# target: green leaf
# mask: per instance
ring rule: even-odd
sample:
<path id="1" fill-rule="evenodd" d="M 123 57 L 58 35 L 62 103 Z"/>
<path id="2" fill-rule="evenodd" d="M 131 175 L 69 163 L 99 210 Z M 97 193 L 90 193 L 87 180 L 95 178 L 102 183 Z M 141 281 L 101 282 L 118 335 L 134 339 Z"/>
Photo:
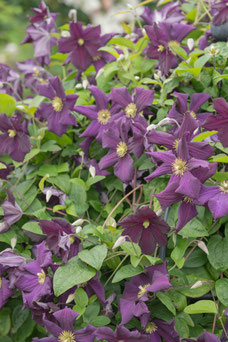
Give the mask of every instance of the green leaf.
<path id="1" fill-rule="evenodd" d="M 159 299 L 168 309 L 168 310 L 172 312 L 174 316 L 176 315 L 176 311 L 175 307 L 172 302 L 169 296 L 162 292 L 157 292 L 156 294 Z"/>
<path id="2" fill-rule="evenodd" d="M 57 145 L 56 146 L 56 141 L 54 140 L 50 140 L 46 142 L 41 146 L 41 152 L 53 152 L 60 151 L 61 149 L 61 147 Z"/>
<path id="3" fill-rule="evenodd" d="M 104 316 L 97 316 L 97 317 L 91 320 L 90 323 L 92 325 L 96 327 L 101 327 L 109 324 L 110 323 L 110 319 L 108 317 Z"/>
<path id="4" fill-rule="evenodd" d="M 179 233 L 179 235 L 180 235 L 187 238 L 191 237 L 193 238 L 197 237 L 208 236 L 208 233 L 205 226 L 205 222 L 204 224 L 196 217 L 191 220 L 191 221 L 187 223 L 184 227 Z"/>
<path id="5" fill-rule="evenodd" d="M 89 179 L 86 183 L 87 188 L 89 189 L 91 186 L 92 185 L 106 178 L 104 177 L 106 176 L 97 176 L 93 177 L 89 178 Z"/>
<path id="6" fill-rule="evenodd" d="M 22 305 L 18 305 L 14 308 L 12 316 L 12 332 L 14 335 L 21 326 L 22 326 L 29 316 L 29 309 L 27 308 L 23 310 L 22 309 Z"/>
<path id="7" fill-rule="evenodd" d="M 86 249 L 78 253 L 78 257 L 84 262 L 93 267 L 97 270 L 101 270 L 100 269 L 107 254 L 107 247 L 104 243 L 103 245 L 99 245 L 92 248 L 88 250 Z"/>
<path id="8" fill-rule="evenodd" d="M 201 68 L 207 63 L 211 56 L 208 54 L 206 54 L 198 58 L 194 64 L 194 67 L 197 68 Z"/>
<path id="9" fill-rule="evenodd" d="M 77 305 L 81 307 L 82 308 L 86 307 L 88 304 L 88 296 L 86 292 L 81 288 L 77 288 L 75 291 L 74 296 L 74 300 L 76 304 Z"/>
<path id="10" fill-rule="evenodd" d="M 130 40 L 126 38 L 120 37 L 116 38 L 112 38 L 109 42 L 109 44 L 114 44 L 127 47 L 132 50 L 134 50 L 134 43 Z"/>
<path id="11" fill-rule="evenodd" d="M 228 270 L 228 237 L 223 238 L 219 235 L 216 235 L 211 237 L 209 241 L 207 246 L 209 253 L 208 257 L 209 261 L 213 267 L 217 270 L 221 272 L 224 272 L 227 268 Z"/>
<path id="12" fill-rule="evenodd" d="M 0 311 L 0 334 L 1 336 L 5 336 L 9 333 L 11 324 L 10 317 L 10 312 L 9 308 L 2 308 Z"/>
<path id="13" fill-rule="evenodd" d="M 9 95 L 4 93 L 0 93 L 0 113 L 4 113 L 8 116 L 11 116 L 14 112 L 16 108 L 16 101 L 13 97 Z"/>
<path id="14" fill-rule="evenodd" d="M 201 300 L 193 304 L 187 306 L 184 310 L 185 313 L 192 314 L 210 313 L 217 313 L 217 309 L 216 305 L 213 301 L 207 300 Z"/>
<path id="15" fill-rule="evenodd" d="M 226 308 L 228 305 L 228 280 L 227 278 L 223 278 L 216 281 L 215 286 L 216 293 L 219 300 Z"/>
<path id="16" fill-rule="evenodd" d="M 126 265 L 122 267 L 121 267 L 116 273 L 112 281 L 112 283 L 116 283 L 121 281 L 122 280 L 126 278 L 132 277 L 136 275 L 140 274 L 145 271 L 144 270 L 141 266 L 134 267 L 131 265 Z"/>
<path id="17" fill-rule="evenodd" d="M 118 59 L 119 55 L 119 53 L 117 52 L 115 48 L 108 46 L 104 46 L 102 47 L 97 50 L 102 51 L 103 51 L 107 52 L 111 54 L 117 59 Z"/>
<path id="18" fill-rule="evenodd" d="M 195 137 L 194 137 L 193 141 L 196 142 L 200 142 L 207 138 L 208 137 L 213 135 L 217 133 L 217 131 L 213 130 L 215 131 L 210 131 L 201 133 Z"/>
<path id="19" fill-rule="evenodd" d="M 44 235 L 42 231 L 38 222 L 32 221 L 30 222 L 28 222 L 22 226 L 22 230 L 25 230 L 31 232 L 35 234 L 42 235 Z"/>
<path id="20" fill-rule="evenodd" d="M 54 292 L 56 296 L 59 296 L 68 290 L 76 285 L 82 284 L 86 282 L 96 275 L 96 270 L 87 265 L 80 260 L 78 256 L 75 256 L 68 261 L 66 265 L 60 266 L 57 270 L 54 275 L 53 284 Z"/>
<path id="21" fill-rule="evenodd" d="M 124 242 L 120 247 L 130 255 L 132 255 L 138 257 L 141 255 L 141 249 L 138 244 L 129 242 Z"/>
<path id="22" fill-rule="evenodd" d="M 224 154 L 219 154 L 215 156 L 213 156 L 210 158 L 210 162 L 215 162 L 228 163 L 228 156 Z"/>
<path id="23" fill-rule="evenodd" d="M 38 95 L 37 94 L 34 98 L 33 97 L 29 103 L 29 108 L 31 108 L 36 107 L 36 108 L 40 106 L 40 105 L 43 101 L 45 98 L 45 97 Z"/>
<path id="24" fill-rule="evenodd" d="M 0 242 L 2 242 L 6 243 L 11 246 L 11 240 L 16 237 L 16 234 L 12 229 L 10 230 L 5 233 L 1 233 L 0 236 Z"/>
<path id="25" fill-rule="evenodd" d="M 185 251 L 187 247 L 188 243 L 188 239 L 184 238 L 186 239 L 182 239 L 173 250 L 171 254 L 171 257 L 178 267 L 178 268 L 182 268 L 184 264 L 184 257 Z"/>

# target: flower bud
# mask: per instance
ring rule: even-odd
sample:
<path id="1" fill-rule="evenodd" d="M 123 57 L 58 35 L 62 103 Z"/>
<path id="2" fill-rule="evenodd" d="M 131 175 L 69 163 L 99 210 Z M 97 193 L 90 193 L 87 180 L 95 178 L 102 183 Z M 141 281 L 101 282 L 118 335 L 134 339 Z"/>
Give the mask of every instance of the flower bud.
<path id="1" fill-rule="evenodd" d="M 126 241 L 126 236 L 120 236 L 116 241 L 113 246 L 112 249 L 114 249 L 118 247 Z"/>
<path id="2" fill-rule="evenodd" d="M 193 49 L 194 45 L 194 39 L 193 38 L 189 38 L 188 40 L 187 38 L 187 45 L 190 51 Z"/>
<path id="3" fill-rule="evenodd" d="M 46 193 L 46 202 L 48 203 L 52 195 L 52 192 L 49 188 Z"/>
<path id="4" fill-rule="evenodd" d="M 96 170 L 94 166 L 90 165 L 89 170 L 90 174 L 92 177 L 93 179 L 96 175 Z"/>
<path id="5" fill-rule="evenodd" d="M 203 241 L 198 241 L 198 247 L 204 251 L 208 256 L 209 254 L 209 253 L 208 249 L 206 245 Z"/>
<path id="6" fill-rule="evenodd" d="M 80 218 L 80 219 L 77 220 L 72 223 L 73 226 L 80 226 L 84 221 L 84 220 Z"/>
<path id="7" fill-rule="evenodd" d="M 202 286 L 204 282 L 200 281 L 197 281 L 196 283 L 192 285 L 190 289 L 195 289 Z"/>
<path id="8" fill-rule="evenodd" d="M 82 231 L 82 227 L 80 226 L 79 225 L 76 229 L 76 234 L 78 234 Z"/>
<path id="9" fill-rule="evenodd" d="M 75 9 L 71 9 L 68 14 L 69 17 L 72 21 L 77 22 L 77 10 Z"/>

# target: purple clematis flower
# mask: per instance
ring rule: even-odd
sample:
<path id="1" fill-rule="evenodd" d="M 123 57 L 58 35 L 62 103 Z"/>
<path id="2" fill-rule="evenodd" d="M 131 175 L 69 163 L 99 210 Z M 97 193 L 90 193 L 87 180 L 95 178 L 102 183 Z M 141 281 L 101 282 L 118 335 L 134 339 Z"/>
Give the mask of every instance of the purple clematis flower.
<path id="1" fill-rule="evenodd" d="M 194 131 L 199 127 L 197 122 L 190 113 L 185 113 L 181 126 L 173 132 L 163 132 L 157 131 L 153 129 L 146 133 L 146 138 L 148 143 L 157 144 L 164 146 L 176 153 L 179 141 L 185 134 L 187 144 L 189 151 L 190 156 L 198 159 L 202 159 L 206 160 L 214 154 L 214 150 L 208 143 L 204 142 L 195 142 L 191 140 L 194 138 Z"/>
<path id="2" fill-rule="evenodd" d="M 17 204 L 13 195 L 11 191 L 9 190 L 7 191 L 8 195 L 8 199 L 5 199 L 2 204 L 2 207 L 4 212 L 4 216 L 3 221 L 7 227 L 6 231 L 5 229 L 4 232 L 5 232 L 10 229 L 11 224 L 12 225 L 20 219 L 23 213 L 21 209 L 18 204 Z"/>
<path id="3" fill-rule="evenodd" d="M 114 331 L 110 328 L 109 327 L 105 327 L 97 328 L 95 333 L 97 341 L 106 340 L 110 342 L 140 342 L 147 342 L 147 337 L 145 334 L 141 334 L 138 330 L 130 331 L 126 328 L 123 326 L 117 326 L 116 330 Z"/>
<path id="4" fill-rule="evenodd" d="M 197 113 L 202 105 L 210 98 L 211 98 L 211 95 L 206 93 L 196 93 L 192 96 L 189 108 L 189 111 L 188 108 L 187 100 L 189 96 L 190 95 L 176 92 L 172 93 L 177 99 L 169 112 L 168 117 L 174 119 L 180 124 L 182 123 L 186 113 L 190 114 L 193 118 L 197 119 L 198 123 L 198 126 L 204 122 L 211 114 L 212 113 L 201 113 L 197 114 Z"/>
<path id="5" fill-rule="evenodd" d="M 218 132 L 218 137 L 223 145 L 224 147 L 228 147 L 228 104 L 224 98 L 218 98 L 213 101 L 214 110 L 215 109 L 218 114 L 215 115 L 217 116 L 210 116 L 206 121 L 203 126 L 205 128 L 208 130 L 217 130 Z"/>
<path id="6" fill-rule="evenodd" d="M 56 311 L 53 315 L 55 322 L 49 320 L 44 316 L 43 322 L 45 327 L 49 333 L 55 337 L 47 337 L 39 339 L 37 338 L 33 338 L 33 342 L 93 342 L 95 339 L 95 330 L 96 328 L 91 325 L 87 325 L 84 329 L 78 330 L 75 331 L 74 326 L 74 321 L 79 314 L 73 310 L 68 308 L 64 308 L 64 309 Z"/>
<path id="7" fill-rule="evenodd" d="M 152 254 L 155 249 L 157 244 L 161 246 L 167 245 L 167 233 L 169 232 L 170 228 L 166 222 L 160 217 L 156 215 L 154 211 L 148 207 L 140 207 L 135 214 L 129 215 L 121 221 L 119 222 L 124 230 L 121 235 L 127 236 L 126 235 L 130 237 L 133 242 L 138 243 L 141 249 L 144 254 Z"/>
<path id="8" fill-rule="evenodd" d="M 4 267 L 0 265 L 0 309 L 6 304 L 9 298 L 13 295 L 13 291 L 9 288 L 10 284 L 9 280 L 8 280 L 4 277 L 3 276 L 4 271 Z"/>
<path id="9" fill-rule="evenodd" d="M 154 23 L 153 25 L 144 27 L 148 35 L 150 40 L 147 52 L 147 56 L 150 58 L 159 60 L 159 68 L 163 74 L 167 75 L 169 73 L 170 69 L 177 66 L 177 58 L 175 53 L 171 47 L 180 46 L 182 41 L 190 32 L 194 30 L 194 26 L 178 23 L 174 23 L 162 22 L 158 24 Z"/>
<path id="10" fill-rule="evenodd" d="M 127 183 L 131 181 L 133 177 L 134 173 L 133 160 L 130 155 L 130 152 L 128 144 L 128 130 L 126 124 L 119 119 L 116 123 L 115 129 L 110 128 L 104 131 L 102 137 L 102 144 L 103 148 L 108 148 L 110 149 L 107 155 L 106 155 L 100 160 L 99 165 L 101 170 L 108 168 L 114 165 L 114 174 L 125 183 Z"/>
<path id="11" fill-rule="evenodd" d="M 43 68 L 37 64 L 34 60 L 30 59 L 25 60 L 27 61 L 17 63 L 17 66 L 21 73 L 25 74 L 24 81 L 24 86 L 30 89 L 35 93 L 39 93 L 39 89 L 40 85 L 46 83 L 51 76 L 51 74 Z"/>
<path id="12" fill-rule="evenodd" d="M 163 9 L 159 10 L 154 10 L 150 13 L 150 8 L 146 7 L 145 8 L 143 13 L 140 17 L 147 23 L 145 24 L 151 25 L 154 23 L 166 22 L 173 23 L 180 23 L 185 17 L 182 13 L 178 3 L 172 2 L 161 8 Z"/>
<path id="13" fill-rule="evenodd" d="M 41 1 L 38 8 L 33 8 L 33 13 L 34 11 L 35 15 L 29 19 L 31 23 L 34 23 L 45 24 L 47 23 L 48 25 L 53 26 L 55 23 L 56 19 L 58 15 L 57 13 L 50 13 L 49 8 L 48 8 L 43 0 L 41 0 Z"/>
<path id="14" fill-rule="evenodd" d="M 22 292 L 23 297 L 24 305 L 31 307 L 33 304 L 33 302 L 41 298 L 43 296 L 52 294 L 52 288 L 51 279 L 47 277 L 47 270 L 48 266 L 52 265 L 53 261 L 52 260 L 52 255 L 50 251 L 45 247 L 45 241 L 35 247 L 34 252 L 35 256 L 36 254 L 36 259 L 28 263 L 24 266 L 23 271 L 17 270 L 17 279 L 15 283 L 16 288 Z"/>
<path id="15" fill-rule="evenodd" d="M 221 341 L 217 336 L 213 334 L 208 332 L 205 330 L 197 339 L 197 340 L 190 339 L 184 338 L 183 341 L 184 342 L 184 341 L 189 342 L 219 342 Z"/>
<path id="16" fill-rule="evenodd" d="M 19 115 L 15 117 L 9 117 L 4 113 L 0 115 L 0 142 L 1 148 L 0 155 L 4 155 L 4 153 L 8 153 L 12 158 L 14 160 L 19 162 L 23 161 L 25 156 L 30 150 L 30 143 L 29 139 L 27 135 L 28 133 L 26 120 L 21 123 L 22 118 Z"/>
<path id="17" fill-rule="evenodd" d="M 101 143 L 103 131 L 109 127 L 110 119 L 115 113 L 113 106 L 109 107 L 109 96 L 105 94 L 98 88 L 94 86 L 88 88 L 92 94 L 95 99 L 96 105 L 91 105 L 87 106 L 83 105 L 74 106 L 74 110 L 86 116 L 93 121 L 87 128 L 79 137 L 96 137 L 99 143 Z"/>
<path id="18" fill-rule="evenodd" d="M 18 268 L 22 269 L 26 263 L 26 262 L 25 258 L 15 254 L 11 249 L 7 249 L 0 253 L 0 264 L 2 267 L 11 268 L 17 267 Z"/>
<path id="19" fill-rule="evenodd" d="M 65 221 L 61 219 L 55 219 L 50 221 L 46 220 L 41 220 L 39 223 L 43 232 L 43 233 L 47 235 L 47 244 L 50 250 L 54 252 L 56 256 L 62 258 L 63 262 L 66 263 L 68 259 L 69 259 L 77 255 L 80 250 L 80 240 L 76 237 L 74 228 L 70 224 Z"/>
<path id="20" fill-rule="evenodd" d="M 37 111 L 37 116 L 44 119 L 48 121 L 48 129 L 53 132 L 60 136 L 66 132 L 68 125 L 76 125 L 76 117 L 70 112 L 74 109 L 74 105 L 78 97 L 76 94 L 66 95 L 62 86 L 60 79 L 56 76 L 57 77 L 51 77 L 48 84 L 42 84 L 40 87 L 40 95 L 44 96 L 52 100 L 50 103 L 43 102 L 40 106 Z"/>
<path id="21" fill-rule="evenodd" d="M 175 329 L 175 324 L 174 320 L 168 322 L 158 319 L 154 319 L 154 320 L 148 323 L 145 329 L 145 331 L 148 335 L 148 342 L 162 342 L 163 340 L 167 342 L 177 342 L 181 341 L 176 330 Z"/>
<path id="22" fill-rule="evenodd" d="M 15 71 L 7 65 L 3 64 L 0 64 L 0 82 L 1 86 L 0 89 L 0 93 L 6 93 L 10 95 L 15 97 L 18 101 L 22 99 L 23 89 L 21 84 L 20 75 Z"/>
<path id="23" fill-rule="evenodd" d="M 211 9 L 214 14 L 212 22 L 214 26 L 219 26 L 225 23 L 228 19 L 228 1 L 226 0 L 220 0 L 220 1 L 213 4 Z"/>
<path id="24" fill-rule="evenodd" d="M 2 161 L 0 161 L 0 178 L 5 179 L 7 179 L 7 177 L 11 171 L 11 167 L 7 164 Z"/>
<path id="25" fill-rule="evenodd" d="M 82 71 L 86 70 L 90 64 L 91 65 L 94 62 L 93 57 L 95 58 L 99 55 L 97 51 L 101 46 L 100 31 L 100 26 L 92 27 L 94 26 L 88 25 L 84 30 L 81 23 L 72 21 L 70 24 L 70 31 L 71 37 L 61 37 L 59 41 L 59 52 L 64 53 L 70 53 L 70 54 L 66 61 L 67 62 L 71 61 L 72 64 L 78 69 Z"/>
<path id="26" fill-rule="evenodd" d="M 203 185 L 200 192 L 200 197 L 199 201 L 200 205 L 204 205 L 207 204 L 215 220 L 224 216 L 228 215 L 228 181 L 224 181 L 222 182 L 221 182 L 220 186 L 210 186 L 208 187 Z"/>
<path id="27" fill-rule="evenodd" d="M 130 282 L 126 283 L 122 298 L 120 300 L 120 310 L 122 318 L 121 324 L 125 324 L 131 320 L 134 316 L 139 317 L 144 314 L 149 314 L 149 312 L 145 303 L 148 299 L 148 294 L 151 292 L 155 292 L 167 289 L 172 286 L 169 281 L 169 276 L 167 270 L 167 263 L 165 263 L 153 266 L 147 267 L 146 272 L 131 278 Z M 149 315 L 148 315 L 144 321 L 144 325 L 148 324 Z"/>
<path id="28" fill-rule="evenodd" d="M 112 90 L 111 97 L 115 110 L 117 114 L 111 119 L 111 122 L 119 118 L 124 118 L 124 121 L 128 123 L 140 122 L 145 124 L 147 127 L 146 120 L 139 114 L 151 114 L 147 107 L 152 105 L 154 98 L 154 90 L 147 90 L 143 88 L 139 87 L 135 88 L 132 95 L 130 95 L 126 87 L 121 88 L 113 88 Z"/>

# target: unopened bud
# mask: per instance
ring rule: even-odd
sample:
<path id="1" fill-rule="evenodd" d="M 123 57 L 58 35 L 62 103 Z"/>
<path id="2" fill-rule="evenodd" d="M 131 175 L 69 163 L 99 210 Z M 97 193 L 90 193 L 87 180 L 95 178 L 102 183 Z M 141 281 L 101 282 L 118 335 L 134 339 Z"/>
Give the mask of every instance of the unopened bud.
<path id="1" fill-rule="evenodd" d="M 160 78 L 158 74 L 156 73 L 154 73 L 154 79 L 158 81 L 160 80 Z"/>
<path id="2" fill-rule="evenodd" d="M 84 89 L 88 89 L 87 88 L 89 84 L 88 80 L 86 79 L 82 81 L 82 85 Z"/>
<path id="3" fill-rule="evenodd" d="M 98 78 L 104 73 L 104 68 L 103 68 L 99 69 L 99 71 L 97 73 L 95 78 L 97 79 Z"/>
<path id="4" fill-rule="evenodd" d="M 84 220 L 80 218 L 80 219 L 77 220 L 72 223 L 73 226 L 77 226 L 81 225 L 84 221 Z"/>
<path id="5" fill-rule="evenodd" d="M 93 178 L 94 178 L 96 174 L 96 170 L 94 166 L 90 165 L 89 170 L 90 174 L 92 177 Z"/>
<path id="6" fill-rule="evenodd" d="M 82 89 L 83 85 L 82 87 L 82 83 L 78 83 L 75 87 L 77 89 Z"/>
<path id="7" fill-rule="evenodd" d="M 82 231 L 82 227 L 80 226 L 79 225 L 76 229 L 76 234 L 78 234 Z"/>
<path id="8" fill-rule="evenodd" d="M 135 80 L 137 81 L 141 78 L 139 76 L 135 76 Z"/>
<path id="9" fill-rule="evenodd" d="M 161 208 L 156 212 L 157 217 L 158 216 L 161 216 L 163 211 Z"/>
<path id="10" fill-rule="evenodd" d="M 61 37 L 70 37 L 70 32 L 69 31 L 63 30 L 61 33 Z"/>
<path id="11" fill-rule="evenodd" d="M 46 193 L 46 202 L 48 203 L 50 199 L 52 196 L 52 192 L 49 188 Z"/>
<path id="12" fill-rule="evenodd" d="M 66 302 L 66 304 L 71 303 L 74 299 L 74 294 L 70 294 L 67 299 Z"/>
<path id="13" fill-rule="evenodd" d="M 68 14 L 69 18 L 75 22 L 77 22 L 77 10 L 75 9 L 71 9 Z"/>
<path id="14" fill-rule="evenodd" d="M 193 49 L 194 45 L 194 39 L 193 38 L 189 38 L 188 40 L 187 38 L 187 45 L 190 51 Z"/>
<path id="15" fill-rule="evenodd" d="M 116 241 L 113 246 L 112 249 L 114 249 L 118 247 L 123 244 L 126 240 L 126 236 L 120 236 Z"/>
<path id="16" fill-rule="evenodd" d="M 14 249 L 16 245 L 17 239 L 18 238 L 14 237 L 11 239 L 11 245 L 12 249 Z"/>
<path id="17" fill-rule="evenodd" d="M 206 245 L 203 241 L 198 241 L 198 247 L 202 250 L 208 255 L 209 255 L 209 253 L 208 249 Z"/>
<path id="18" fill-rule="evenodd" d="M 152 124 L 147 127 L 147 131 L 149 131 L 153 129 L 155 129 L 159 126 L 155 124 Z"/>
<path id="19" fill-rule="evenodd" d="M 195 289 L 202 286 L 204 282 L 200 281 L 197 281 L 196 283 L 192 285 L 190 289 Z"/>
<path id="20" fill-rule="evenodd" d="M 120 61 L 125 59 L 125 56 L 122 54 L 121 53 L 117 59 L 117 61 Z"/>

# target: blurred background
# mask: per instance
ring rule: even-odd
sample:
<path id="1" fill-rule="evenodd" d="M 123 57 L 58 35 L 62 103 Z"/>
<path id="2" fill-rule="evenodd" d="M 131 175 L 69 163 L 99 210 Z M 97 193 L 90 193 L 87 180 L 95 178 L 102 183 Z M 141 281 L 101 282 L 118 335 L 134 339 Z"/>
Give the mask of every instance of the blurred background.
<path id="1" fill-rule="evenodd" d="M 143 0 L 46 0 L 45 2 L 49 7 L 51 12 L 58 12 L 59 14 L 57 21 L 57 25 L 62 25 L 69 21 L 68 13 L 72 9 L 77 9 L 77 13 L 78 21 L 81 21 L 86 24 L 91 22 L 95 25 L 101 25 L 102 33 L 117 32 L 122 32 L 120 22 L 128 22 L 132 20 L 132 14 L 126 13 L 116 14 L 123 11 L 128 11 L 130 6 L 133 8 Z M 26 44 L 20 47 L 20 42 L 24 39 L 26 27 L 29 25 L 28 17 L 33 14 L 32 9 L 34 7 L 38 7 L 40 2 L 39 0 L 0 0 L 0 63 L 5 63 L 13 67 L 16 61 L 22 61 L 27 58 L 31 58 L 33 54 L 32 44 Z M 142 6 L 136 10 L 138 14 L 142 14 Z"/>

